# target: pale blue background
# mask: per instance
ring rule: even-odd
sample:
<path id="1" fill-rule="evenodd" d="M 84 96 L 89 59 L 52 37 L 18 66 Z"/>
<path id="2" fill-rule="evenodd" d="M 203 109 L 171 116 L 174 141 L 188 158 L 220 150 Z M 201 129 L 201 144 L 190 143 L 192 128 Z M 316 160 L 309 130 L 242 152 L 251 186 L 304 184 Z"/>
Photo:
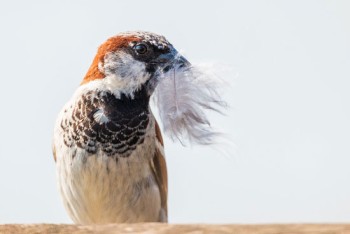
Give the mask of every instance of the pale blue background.
<path id="1" fill-rule="evenodd" d="M 231 106 L 228 117 L 213 116 L 213 122 L 227 131 L 237 147 L 237 152 L 229 157 L 209 148 L 194 147 L 185 149 L 166 138 L 165 142 L 169 173 L 169 218 L 172 223 L 261 223 L 294 222 L 350 222 L 350 1 L 137 1 L 26 1 L 0 1 L 0 106 L 0 223 L 19 223 L 44 222 L 65 223 L 70 221 L 64 210 L 56 187 L 54 162 L 51 153 L 52 130 L 56 116 L 62 106 L 70 97 L 87 70 L 99 44 L 109 37 L 121 31 L 140 29 L 153 31 L 165 35 L 178 49 L 183 50 L 190 61 L 199 62 L 214 61 L 232 64 L 238 74 L 237 78 L 226 77 L 233 85 L 226 98 Z"/>

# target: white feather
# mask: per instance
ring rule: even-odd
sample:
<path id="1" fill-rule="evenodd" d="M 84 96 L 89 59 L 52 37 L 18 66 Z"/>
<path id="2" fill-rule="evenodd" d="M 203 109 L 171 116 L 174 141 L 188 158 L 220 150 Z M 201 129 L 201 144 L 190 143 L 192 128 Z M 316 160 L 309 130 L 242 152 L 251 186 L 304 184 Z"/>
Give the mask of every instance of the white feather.
<path id="1" fill-rule="evenodd" d="M 107 117 L 103 111 L 104 110 L 99 110 L 95 112 L 93 116 L 94 119 L 97 123 L 102 124 L 106 123 L 110 121 L 108 117 Z"/>
<path id="2" fill-rule="evenodd" d="M 221 85 L 217 76 L 206 67 L 194 66 L 184 68 L 176 67 L 168 72 L 160 75 L 159 83 L 155 91 L 155 102 L 158 107 L 159 114 L 165 133 L 173 140 L 179 140 L 183 145 L 187 142 L 201 144 L 205 145 L 215 143 L 217 137 L 220 133 L 211 128 L 209 119 L 206 114 L 206 110 L 211 110 L 223 114 L 222 110 L 226 107 L 226 103 L 221 98 L 219 92 Z"/>

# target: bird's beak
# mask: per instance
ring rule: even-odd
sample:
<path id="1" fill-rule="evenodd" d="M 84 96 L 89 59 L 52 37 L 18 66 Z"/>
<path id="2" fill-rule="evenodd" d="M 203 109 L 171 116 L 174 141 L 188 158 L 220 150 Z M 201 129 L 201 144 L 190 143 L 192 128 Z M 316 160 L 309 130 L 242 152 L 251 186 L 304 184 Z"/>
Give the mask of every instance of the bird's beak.
<path id="1" fill-rule="evenodd" d="M 166 73 L 172 69 L 186 68 L 187 67 L 191 66 L 191 63 L 186 59 L 179 53 L 174 49 L 173 48 L 170 52 L 163 54 L 159 55 L 156 59 L 153 60 L 151 64 L 155 65 L 157 67 L 155 72 L 152 77 L 148 80 L 147 89 L 150 96 L 153 92 L 159 81 L 159 78 L 162 77 L 162 74 Z"/>
<path id="2" fill-rule="evenodd" d="M 175 67 L 178 68 L 186 67 L 191 65 L 190 62 L 174 49 L 171 50 L 171 51 L 165 54 L 161 54 L 154 62 L 158 64 L 158 66 L 163 70 L 161 71 L 166 72 Z"/>

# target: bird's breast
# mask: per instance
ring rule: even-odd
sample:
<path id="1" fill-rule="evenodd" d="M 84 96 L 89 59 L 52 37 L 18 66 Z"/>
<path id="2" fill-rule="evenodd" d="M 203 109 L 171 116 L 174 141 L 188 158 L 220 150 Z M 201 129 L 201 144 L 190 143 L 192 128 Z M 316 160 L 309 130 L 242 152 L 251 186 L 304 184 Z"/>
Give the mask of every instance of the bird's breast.
<path id="1" fill-rule="evenodd" d="M 91 155 L 78 148 L 66 148 L 66 156 L 73 153 L 75 157 L 62 157 L 57 159 L 57 170 L 59 181 L 59 185 L 64 202 L 70 215 L 75 222 L 84 224 L 91 223 L 132 222 L 143 222 L 158 221 L 161 207 L 159 187 L 150 168 L 149 159 L 153 153 L 154 149 L 150 138 L 146 137 L 143 144 L 136 148 L 128 157 L 114 158 L 101 151 Z"/>
<path id="2" fill-rule="evenodd" d="M 59 185 L 66 207 L 72 218 L 76 223 L 140 222 L 159 220 L 160 206 L 160 192 L 154 176 L 150 167 L 150 162 L 155 152 L 155 120 L 149 109 L 148 101 L 125 98 L 117 99 L 113 94 L 106 92 L 94 92 L 90 91 L 80 96 L 65 107 L 57 121 L 54 139 L 57 161 L 57 174 L 59 181 Z"/>
<path id="3" fill-rule="evenodd" d="M 113 93 L 102 91 L 90 91 L 78 97 L 73 105 L 68 108 L 66 116 L 64 114 L 60 124 L 63 135 L 64 141 L 67 147 L 76 146 L 79 148 L 84 149 L 91 154 L 96 154 L 97 150 L 102 150 L 108 156 L 128 157 L 131 153 L 138 145 L 143 143 L 145 137 L 146 129 L 149 124 L 151 115 L 149 110 L 148 99 L 140 97 L 132 99 L 127 97 L 116 98 Z"/>

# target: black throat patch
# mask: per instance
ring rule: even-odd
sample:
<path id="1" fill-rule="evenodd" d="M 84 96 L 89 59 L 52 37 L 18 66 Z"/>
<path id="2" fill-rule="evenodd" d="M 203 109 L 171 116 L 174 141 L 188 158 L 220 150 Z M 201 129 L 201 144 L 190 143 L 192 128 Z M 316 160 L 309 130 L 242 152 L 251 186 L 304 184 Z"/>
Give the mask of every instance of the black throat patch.
<path id="1" fill-rule="evenodd" d="M 64 132 L 64 142 L 66 146 L 71 147 L 75 145 L 80 148 L 85 149 L 88 153 L 93 154 L 100 150 L 108 156 L 128 157 L 135 148 L 144 141 L 145 131 L 149 122 L 149 98 L 145 88 L 135 93 L 133 99 L 124 95 L 117 99 L 113 93 L 102 91 L 90 91 L 80 97 L 72 107 L 73 111 L 71 116 L 66 116 L 61 123 L 61 127 Z"/>

